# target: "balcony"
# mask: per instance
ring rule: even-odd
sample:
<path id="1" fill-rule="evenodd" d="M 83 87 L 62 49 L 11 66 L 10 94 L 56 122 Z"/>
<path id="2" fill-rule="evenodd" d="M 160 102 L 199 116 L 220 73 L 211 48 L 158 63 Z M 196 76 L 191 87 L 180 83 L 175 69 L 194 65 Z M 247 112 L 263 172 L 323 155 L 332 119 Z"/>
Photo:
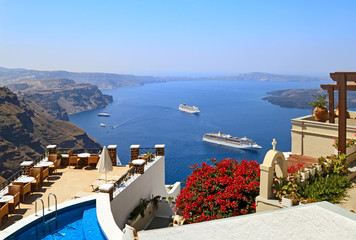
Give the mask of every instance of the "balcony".
<path id="1" fill-rule="evenodd" d="M 301 117 L 290 120 L 292 123 L 291 135 L 292 147 L 292 154 L 302 155 L 309 156 L 317 158 L 323 156 L 327 156 L 335 153 L 335 148 L 333 147 L 334 139 L 338 139 L 338 118 L 335 119 L 335 123 L 325 122 L 319 122 L 314 120 L 314 116 L 310 115 Z M 350 112 L 350 118 L 347 119 L 346 130 L 346 138 L 351 139 L 355 138 L 356 128 L 356 112 Z M 350 149 L 348 148 L 346 153 L 348 162 L 350 162 L 356 159 L 356 153 L 354 148 Z"/>

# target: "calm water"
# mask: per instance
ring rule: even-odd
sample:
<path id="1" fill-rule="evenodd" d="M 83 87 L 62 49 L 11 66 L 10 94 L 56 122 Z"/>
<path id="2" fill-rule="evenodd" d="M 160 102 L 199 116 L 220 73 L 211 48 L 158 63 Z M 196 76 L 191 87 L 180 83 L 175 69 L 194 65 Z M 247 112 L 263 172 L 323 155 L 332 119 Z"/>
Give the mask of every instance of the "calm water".
<path id="1" fill-rule="evenodd" d="M 130 159 L 130 145 L 138 143 L 142 147 L 152 147 L 156 144 L 166 144 L 166 183 L 169 184 L 186 179 L 191 172 L 188 166 L 206 161 L 210 158 L 222 159 L 229 158 L 255 160 L 261 164 L 266 152 L 271 149 L 271 144 L 273 137 L 278 141 L 277 150 L 284 151 L 290 151 L 291 147 L 291 118 L 299 117 L 310 113 L 309 109 L 300 109 L 282 108 L 262 100 L 267 91 L 296 88 L 320 88 L 320 82 L 304 83 L 244 82 L 232 81 L 203 81 L 181 82 L 174 82 L 149 84 L 138 87 L 130 87 L 102 91 L 114 97 L 114 102 L 105 108 L 84 112 L 70 116 L 70 121 L 87 131 L 87 133 L 104 145 L 118 144 L 118 154 L 122 164 L 127 164 Z M 240 137 L 246 136 L 254 140 L 264 148 L 257 151 L 235 149 L 203 142 L 202 137 L 206 132 L 219 131 Z M 179 111 L 178 106 L 182 103 L 198 106 L 201 112 L 199 116 Z M 104 111 L 111 113 L 111 118 L 97 117 L 98 113 Z M 100 127 L 99 123 L 104 123 L 107 127 Z"/>

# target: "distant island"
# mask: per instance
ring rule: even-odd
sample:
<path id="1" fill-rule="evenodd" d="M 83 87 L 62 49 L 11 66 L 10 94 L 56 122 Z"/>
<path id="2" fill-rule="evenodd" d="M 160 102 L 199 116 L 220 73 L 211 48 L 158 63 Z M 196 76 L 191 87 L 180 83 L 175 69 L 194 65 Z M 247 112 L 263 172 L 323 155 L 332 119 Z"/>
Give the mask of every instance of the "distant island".
<path id="1" fill-rule="evenodd" d="M 311 95 L 326 95 L 327 91 L 320 89 L 288 89 L 286 90 L 282 90 L 267 92 L 267 94 L 272 95 L 262 99 L 270 102 L 270 103 L 281 106 L 281 107 L 292 108 L 310 109 L 312 107 L 308 104 L 316 99 Z M 347 107 L 351 108 L 356 108 L 356 92 L 348 91 Z M 337 104 L 338 95 L 335 91 L 335 99 Z"/>
<path id="2" fill-rule="evenodd" d="M 0 81 L 4 86 L 12 82 L 21 81 L 26 81 L 46 79 L 69 79 L 73 80 L 77 83 L 87 83 L 98 86 L 99 89 L 110 89 L 131 86 L 140 86 L 144 84 L 171 81 L 181 81 L 204 80 L 214 80 L 237 81 L 264 81 L 287 82 L 296 81 L 300 82 L 321 81 L 326 81 L 331 79 L 327 76 L 319 77 L 292 75 L 283 75 L 257 72 L 236 74 L 234 75 L 221 76 L 203 77 L 168 77 L 146 76 L 140 76 L 124 74 L 102 73 L 79 73 L 64 71 L 42 71 L 22 69 L 9 69 L 0 67 Z"/>

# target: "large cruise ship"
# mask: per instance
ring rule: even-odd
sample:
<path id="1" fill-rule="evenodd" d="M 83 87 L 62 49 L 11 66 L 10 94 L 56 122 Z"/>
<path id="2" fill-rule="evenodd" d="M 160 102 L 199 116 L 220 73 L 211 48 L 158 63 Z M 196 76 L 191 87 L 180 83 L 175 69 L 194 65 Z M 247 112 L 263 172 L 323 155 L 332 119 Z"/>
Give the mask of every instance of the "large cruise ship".
<path id="1" fill-rule="evenodd" d="M 190 113 L 200 113 L 200 111 L 198 107 L 194 106 L 189 106 L 185 104 L 180 104 L 179 106 L 179 110 L 184 111 Z"/>
<path id="2" fill-rule="evenodd" d="M 230 136 L 232 135 L 226 134 L 222 134 L 219 130 L 219 133 L 206 133 L 203 137 L 203 141 L 222 145 L 227 146 L 244 149 L 261 149 L 262 147 L 260 146 L 254 141 L 246 137 L 241 138 Z"/>
<path id="3" fill-rule="evenodd" d="M 110 117 L 110 114 L 103 112 L 105 113 L 99 113 L 98 116 L 105 117 Z"/>

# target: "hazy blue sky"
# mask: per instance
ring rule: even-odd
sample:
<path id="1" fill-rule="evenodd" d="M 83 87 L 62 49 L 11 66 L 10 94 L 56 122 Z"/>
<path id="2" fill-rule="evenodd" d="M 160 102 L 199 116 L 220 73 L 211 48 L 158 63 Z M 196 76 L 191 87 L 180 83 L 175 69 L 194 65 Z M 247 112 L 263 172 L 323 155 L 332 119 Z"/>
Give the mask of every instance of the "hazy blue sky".
<path id="1" fill-rule="evenodd" d="M 356 1 L 316 0 L 274 1 L 218 0 L 214 1 L 202 0 L 163 0 L 159 1 L 149 0 L 104 1 L 50 0 L 37 1 L 22 0 L 0 0 L 0 66 L 11 68 L 21 67 L 30 69 L 126 73 L 164 75 L 235 73 L 258 71 L 275 73 L 320 74 L 326 75 L 330 72 L 347 70 L 356 72 Z"/>

